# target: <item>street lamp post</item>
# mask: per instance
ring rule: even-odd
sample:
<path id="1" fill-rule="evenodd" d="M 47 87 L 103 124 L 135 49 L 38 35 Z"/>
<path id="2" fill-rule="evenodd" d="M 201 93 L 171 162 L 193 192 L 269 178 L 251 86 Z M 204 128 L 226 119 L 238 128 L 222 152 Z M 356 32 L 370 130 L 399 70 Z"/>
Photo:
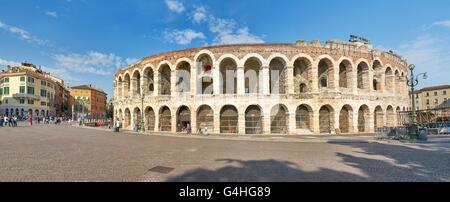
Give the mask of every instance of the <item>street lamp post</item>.
<path id="1" fill-rule="evenodd" d="M 408 66 L 408 68 L 410 71 L 410 78 L 407 82 L 407 84 L 410 88 L 411 86 L 411 95 L 412 107 L 411 120 L 412 122 L 410 134 L 410 138 L 414 140 L 415 139 L 417 139 L 418 135 L 418 127 L 416 110 L 415 92 L 415 87 L 418 85 L 420 76 L 423 76 L 423 79 L 427 79 L 427 73 L 422 73 L 418 75 L 415 78 L 414 73 L 415 66 L 416 65 L 412 64 Z"/>
<path id="2" fill-rule="evenodd" d="M 144 118 L 144 102 L 145 96 L 144 87 L 141 87 L 140 91 L 141 90 L 140 96 L 141 94 L 141 126 L 142 132 L 145 132 L 145 127 L 144 123 L 145 125 Z"/>

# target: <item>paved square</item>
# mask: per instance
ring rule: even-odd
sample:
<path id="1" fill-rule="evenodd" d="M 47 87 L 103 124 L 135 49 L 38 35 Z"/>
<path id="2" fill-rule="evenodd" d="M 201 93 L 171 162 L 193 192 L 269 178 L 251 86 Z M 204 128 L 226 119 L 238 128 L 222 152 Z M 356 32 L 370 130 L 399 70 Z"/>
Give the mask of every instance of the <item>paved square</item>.
<path id="1" fill-rule="evenodd" d="M 44 125 L 28 126 L 22 125 L 17 128 L 0 128 L 0 181 L 142 181 L 146 182 L 161 181 L 218 181 L 222 182 L 235 181 L 450 181 L 450 143 L 434 143 L 415 145 L 368 143 L 343 143 L 346 141 L 321 142 L 281 142 L 277 141 L 229 140 L 196 138 L 168 137 L 156 135 L 138 135 L 130 133 L 119 133 L 66 126 Z M 165 172 L 154 172 L 149 170 L 159 166 Z"/>

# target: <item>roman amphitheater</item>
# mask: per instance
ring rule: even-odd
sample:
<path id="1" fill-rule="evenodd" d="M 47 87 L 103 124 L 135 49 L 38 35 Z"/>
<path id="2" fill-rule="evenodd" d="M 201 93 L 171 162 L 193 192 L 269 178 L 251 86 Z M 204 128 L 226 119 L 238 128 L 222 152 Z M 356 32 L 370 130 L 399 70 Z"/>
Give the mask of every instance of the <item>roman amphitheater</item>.
<path id="1" fill-rule="evenodd" d="M 392 51 L 386 52 L 373 49 L 371 43 L 360 41 L 343 42 L 335 40 L 322 43 L 318 41 L 309 42 L 301 41 L 291 44 L 263 44 L 215 46 L 196 48 L 165 53 L 148 57 L 128 67 L 120 69 L 115 73 L 114 84 L 114 99 L 115 119 L 121 121 L 124 129 L 131 130 L 135 124 L 145 123 L 145 132 L 183 132 L 188 130 L 195 134 L 203 133 L 214 134 L 236 134 L 285 135 L 374 133 L 376 129 L 384 126 L 392 127 L 397 125 L 397 112 L 409 107 L 408 89 L 406 84 L 407 74 L 407 62 Z"/>

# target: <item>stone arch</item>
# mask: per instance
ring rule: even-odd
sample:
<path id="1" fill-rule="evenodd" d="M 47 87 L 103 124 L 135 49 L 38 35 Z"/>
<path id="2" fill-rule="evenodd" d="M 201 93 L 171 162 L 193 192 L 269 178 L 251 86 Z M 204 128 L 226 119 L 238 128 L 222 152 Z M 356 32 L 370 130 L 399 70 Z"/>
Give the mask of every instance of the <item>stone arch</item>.
<path id="1" fill-rule="evenodd" d="M 134 72 L 133 70 L 132 79 L 132 83 L 131 81 L 132 87 L 132 94 L 133 96 L 137 96 L 141 94 L 141 73 L 137 68 Z"/>
<path id="2" fill-rule="evenodd" d="M 191 63 L 188 63 L 190 62 L 185 60 L 181 60 L 177 63 L 176 68 L 176 83 L 175 81 L 176 88 L 176 92 L 182 92 L 180 93 L 190 92 L 191 86 Z"/>
<path id="3" fill-rule="evenodd" d="M 238 61 L 231 57 L 228 57 L 221 59 L 219 64 L 220 74 L 220 86 L 221 94 L 237 94 L 237 77 Z"/>
<path id="4" fill-rule="evenodd" d="M 259 58 L 255 57 L 250 57 L 245 60 L 244 65 L 245 93 L 248 94 L 255 94 L 260 92 L 261 86 L 261 82 L 260 71 L 262 67 L 262 62 Z"/>
<path id="5" fill-rule="evenodd" d="M 374 127 L 375 129 L 379 128 L 383 128 L 384 126 L 384 114 L 383 110 L 381 106 L 377 106 L 375 109 L 374 114 Z"/>
<path id="6" fill-rule="evenodd" d="M 311 87 L 310 84 L 312 80 L 312 75 L 311 71 L 312 67 L 312 61 L 307 58 L 303 57 L 299 57 L 293 62 L 294 91 L 296 94 L 310 92 Z"/>
<path id="7" fill-rule="evenodd" d="M 198 76 L 197 83 L 197 94 L 213 94 L 214 87 L 213 86 L 213 76 L 212 74 L 214 61 L 212 53 L 210 54 L 206 52 L 204 52 L 196 57 L 195 61 L 195 68 Z"/>
<path id="8" fill-rule="evenodd" d="M 286 134 L 290 131 L 288 129 L 289 123 L 289 114 L 288 109 L 285 105 L 281 104 L 278 104 L 273 107 L 271 111 L 271 133 L 276 134 Z"/>
<path id="9" fill-rule="evenodd" d="M 334 62 L 331 57 L 327 56 L 322 56 L 318 61 L 318 88 L 321 89 L 330 88 L 334 88 Z"/>
<path id="10" fill-rule="evenodd" d="M 383 83 L 382 81 L 385 77 L 385 72 L 382 64 L 380 60 L 376 59 L 375 59 L 372 66 L 374 74 L 373 83 L 373 89 L 376 91 L 380 91 L 384 89 Z"/>
<path id="11" fill-rule="evenodd" d="M 191 127 L 191 112 L 188 106 L 182 105 L 184 106 L 180 106 L 177 111 L 177 132 L 187 132 L 188 127 Z"/>
<path id="12" fill-rule="evenodd" d="M 312 131 L 313 127 L 313 112 L 312 108 L 309 105 L 303 104 L 299 106 L 298 106 L 296 110 L 296 128 L 299 129 L 304 129 Z"/>
<path id="13" fill-rule="evenodd" d="M 390 104 L 387 108 L 386 113 L 387 119 L 386 117 L 387 121 L 386 122 L 388 127 L 395 127 L 395 123 L 396 115 L 394 109 Z"/>
<path id="14" fill-rule="evenodd" d="M 349 105 L 344 105 L 341 110 L 339 116 L 339 128 L 341 133 L 348 133 L 353 132 L 353 108 Z"/>
<path id="15" fill-rule="evenodd" d="M 170 108 L 166 106 L 164 106 L 160 108 L 159 113 L 159 131 L 166 132 L 170 132 L 172 127 L 171 118 L 172 117 Z"/>
<path id="16" fill-rule="evenodd" d="M 196 62 L 200 62 L 203 56 L 204 57 L 208 57 L 211 61 L 211 66 L 216 61 L 214 55 L 215 54 L 210 51 L 206 49 L 202 49 L 204 50 L 200 50 L 194 57 L 194 61 Z"/>
<path id="17" fill-rule="evenodd" d="M 342 88 L 351 88 L 352 86 L 352 77 L 353 67 L 351 61 L 347 59 L 343 59 L 339 64 L 339 87 Z"/>
<path id="18" fill-rule="evenodd" d="M 151 94 L 154 93 L 155 87 L 154 67 L 150 65 L 146 65 L 146 67 L 144 67 L 143 74 L 144 80 L 143 84 L 145 91 L 143 91 L 147 94 Z"/>
<path id="19" fill-rule="evenodd" d="M 131 112 L 129 108 L 126 108 L 124 111 L 124 115 L 123 128 L 126 129 L 131 129 Z"/>
<path id="20" fill-rule="evenodd" d="M 333 130 L 334 126 L 334 110 L 331 105 L 325 105 L 321 107 L 319 111 L 319 125 L 320 133 L 325 134 L 331 134 Z"/>
<path id="21" fill-rule="evenodd" d="M 369 76 L 369 71 L 370 71 L 368 63 L 364 62 L 366 61 L 362 61 L 358 63 L 357 70 L 357 88 L 359 89 L 363 89 L 368 90 L 369 88 L 370 81 Z"/>
<path id="22" fill-rule="evenodd" d="M 221 109 L 220 114 L 220 133 L 238 133 L 238 111 L 236 107 L 232 105 L 226 105 Z"/>
<path id="23" fill-rule="evenodd" d="M 131 78 L 129 74 L 130 73 L 125 73 L 124 77 L 123 86 L 123 96 L 126 97 L 130 96 L 131 88 L 130 90 Z"/>
<path id="24" fill-rule="evenodd" d="M 159 78 L 159 94 L 162 95 L 171 95 L 171 68 L 169 64 L 167 63 L 163 63 L 159 66 L 158 70 Z"/>
<path id="25" fill-rule="evenodd" d="M 142 113 L 140 108 L 139 107 L 135 107 L 133 111 L 133 120 L 132 122 L 136 125 L 140 125 L 142 121 Z M 134 129 L 134 126 L 133 127 Z"/>
<path id="26" fill-rule="evenodd" d="M 207 129 L 207 131 L 214 131 L 214 114 L 213 110 L 210 106 L 206 105 L 203 105 L 199 107 L 197 111 L 197 130 L 205 132 L 204 130 Z"/>
<path id="27" fill-rule="evenodd" d="M 366 133 L 370 131 L 370 111 L 368 106 L 367 105 L 363 105 L 359 108 L 358 113 L 358 132 L 366 132 Z"/>
<path id="28" fill-rule="evenodd" d="M 258 61 L 260 66 L 264 66 L 266 61 L 265 60 L 260 54 L 256 53 L 248 53 L 250 54 L 246 54 L 241 60 L 243 63 L 244 64 L 250 59 L 252 59 L 256 61 Z"/>
<path id="29" fill-rule="evenodd" d="M 154 131 L 155 129 L 155 121 L 156 121 L 155 117 L 155 113 L 153 108 L 149 106 L 145 109 L 145 126 L 148 131 Z"/>
<path id="30" fill-rule="evenodd" d="M 263 132 L 263 117 L 261 108 L 257 105 L 251 105 L 246 109 L 245 114 L 245 133 L 248 134 L 262 134 Z"/>
<path id="31" fill-rule="evenodd" d="M 270 79 L 269 77 L 270 83 L 270 94 L 286 94 L 286 90 L 287 86 L 286 87 L 287 74 L 286 61 L 284 58 L 280 57 L 276 57 L 272 59 L 271 58 L 269 65 L 269 73 Z"/>

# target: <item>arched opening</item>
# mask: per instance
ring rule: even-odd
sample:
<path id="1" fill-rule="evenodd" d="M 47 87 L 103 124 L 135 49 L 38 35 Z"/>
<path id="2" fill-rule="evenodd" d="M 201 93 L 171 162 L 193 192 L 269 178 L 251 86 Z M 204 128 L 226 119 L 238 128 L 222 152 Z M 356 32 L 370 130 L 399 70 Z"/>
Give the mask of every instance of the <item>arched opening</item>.
<path id="1" fill-rule="evenodd" d="M 170 65 L 165 64 L 161 66 L 159 70 L 159 85 L 160 89 L 159 90 L 160 95 L 171 95 L 171 70 L 169 66 Z"/>
<path id="2" fill-rule="evenodd" d="M 351 63 L 347 60 L 343 60 L 339 65 L 339 87 L 342 88 L 350 88 L 351 80 L 351 76 L 352 70 Z"/>
<path id="3" fill-rule="evenodd" d="M 131 129 L 131 113 L 129 108 L 126 108 L 124 114 L 123 128 L 126 129 Z"/>
<path id="4" fill-rule="evenodd" d="M 214 131 L 214 114 L 212 108 L 206 105 L 200 106 L 197 112 L 197 130 L 205 132 L 206 131 Z"/>
<path id="5" fill-rule="evenodd" d="M 393 81 L 394 77 L 392 69 L 389 67 L 388 67 L 385 72 L 385 87 L 387 91 L 392 92 L 393 92 Z"/>
<path id="6" fill-rule="evenodd" d="M 296 112 L 296 128 L 298 129 L 302 129 L 311 130 L 312 128 L 312 115 L 313 115 L 311 107 L 307 105 L 301 105 L 297 107 Z"/>
<path id="7" fill-rule="evenodd" d="M 353 131 L 352 120 L 353 122 L 353 110 L 351 106 L 347 105 L 346 105 L 342 107 L 342 108 L 339 115 L 339 128 L 341 133 L 349 133 Z"/>
<path id="8" fill-rule="evenodd" d="M 248 134 L 261 134 L 263 133 L 263 129 L 262 120 L 263 118 L 260 107 L 256 105 L 251 105 L 246 109 L 245 116 L 245 133 Z"/>
<path id="9" fill-rule="evenodd" d="M 189 63 L 185 61 L 184 61 L 179 64 L 178 63 L 176 74 L 176 91 L 179 92 L 183 93 L 186 92 L 190 92 L 191 87 L 190 82 L 191 84 L 191 67 Z"/>
<path id="10" fill-rule="evenodd" d="M 286 134 L 289 132 L 288 129 L 288 121 L 289 115 L 286 106 L 282 105 L 277 105 L 273 107 L 271 111 L 271 133 L 276 134 Z"/>
<path id="11" fill-rule="evenodd" d="M 133 94 L 134 96 L 138 96 L 142 93 L 140 92 L 141 90 L 141 86 L 140 84 L 141 80 L 141 76 L 139 71 L 135 71 L 133 74 L 132 84 L 133 86 Z"/>
<path id="12" fill-rule="evenodd" d="M 124 96 L 123 87 L 124 83 L 123 85 L 122 77 L 119 76 L 117 86 L 118 90 L 117 92 L 119 97 L 123 97 Z"/>
<path id="13" fill-rule="evenodd" d="M 213 79 L 212 75 L 213 65 L 212 58 L 207 54 L 203 54 L 197 59 L 196 64 L 196 68 L 198 77 L 197 88 L 197 94 L 213 94 Z"/>
<path id="14" fill-rule="evenodd" d="M 237 66 L 236 61 L 230 58 L 226 58 L 221 62 L 219 66 L 220 67 L 221 79 L 221 83 L 220 81 L 221 87 L 221 94 L 237 94 Z"/>
<path id="15" fill-rule="evenodd" d="M 390 127 L 395 127 L 395 121 L 396 115 L 394 111 L 394 108 L 392 106 L 388 106 L 387 111 L 386 109 L 387 117 L 387 126 Z"/>
<path id="16" fill-rule="evenodd" d="M 186 106 L 182 106 L 178 109 L 177 116 L 177 132 L 186 132 L 188 128 L 192 127 L 191 126 L 191 113 L 190 109 Z"/>
<path id="17" fill-rule="evenodd" d="M 376 129 L 385 127 L 384 126 L 384 113 L 382 108 L 380 107 L 382 106 L 378 106 L 375 108 L 374 115 L 374 128 Z"/>
<path id="18" fill-rule="evenodd" d="M 136 107 L 133 112 L 133 122 L 135 125 L 139 125 L 139 127 L 142 123 L 141 124 L 142 120 L 142 113 L 140 108 Z M 134 126 L 133 127 L 134 129 Z"/>
<path id="19" fill-rule="evenodd" d="M 373 64 L 374 77 L 373 80 L 373 88 L 376 92 L 377 91 L 383 90 L 382 82 L 381 82 L 384 77 L 385 79 L 383 68 L 380 61 L 376 60 L 375 60 Z"/>
<path id="20" fill-rule="evenodd" d="M 159 127 L 160 131 L 165 132 L 170 132 L 171 130 L 172 125 L 171 122 L 171 113 L 170 109 L 166 106 L 164 106 L 160 109 L 159 118 Z"/>
<path id="21" fill-rule="evenodd" d="M 148 68 L 144 70 L 144 78 L 145 93 L 148 94 L 153 94 L 154 92 L 154 84 L 155 86 L 154 79 L 154 72 L 152 68 L 150 67 L 148 67 Z"/>
<path id="22" fill-rule="evenodd" d="M 333 130 L 334 126 L 334 114 L 333 109 L 331 106 L 327 105 L 323 106 L 322 106 L 319 111 L 319 123 L 320 133 L 325 134 L 331 134 Z"/>
<path id="23" fill-rule="evenodd" d="M 321 59 L 318 65 L 318 73 L 319 89 L 332 88 L 334 87 L 333 79 L 334 81 L 333 74 L 333 62 L 326 58 L 322 59 Z"/>
<path id="24" fill-rule="evenodd" d="M 358 111 L 358 132 L 369 132 L 370 126 L 369 128 L 370 111 L 367 105 L 364 105 L 360 107 Z"/>
<path id="25" fill-rule="evenodd" d="M 245 93 L 248 94 L 254 94 L 259 93 L 260 85 L 260 77 L 259 77 L 261 66 L 262 66 L 260 61 L 256 58 L 251 58 L 246 61 L 244 65 L 245 83 Z"/>
<path id="26" fill-rule="evenodd" d="M 131 91 L 130 88 L 131 84 L 130 86 L 130 76 L 127 72 L 127 74 L 125 74 L 124 79 L 123 86 L 124 84 L 123 88 L 124 92 L 123 91 L 124 97 L 126 97 L 130 96 Z"/>
<path id="27" fill-rule="evenodd" d="M 309 92 L 307 83 L 308 84 L 309 84 L 311 79 L 310 77 L 311 75 L 310 71 L 311 67 L 311 63 L 308 59 L 304 58 L 298 58 L 294 63 L 294 80 L 295 92 L 296 94 Z"/>
<path id="28" fill-rule="evenodd" d="M 357 70 L 357 88 L 360 89 L 369 89 L 369 82 L 370 84 L 369 77 L 369 68 L 368 64 L 364 62 L 360 62 L 358 65 Z"/>
<path id="29" fill-rule="evenodd" d="M 269 65 L 270 77 L 270 93 L 273 94 L 285 94 L 286 92 L 286 65 L 285 67 L 286 62 L 283 59 L 279 58 L 273 58 Z"/>
<path id="30" fill-rule="evenodd" d="M 147 107 L 145 111 L 145 126 L 148 131 L 154 131 L 155 129 L 155 113 L 152 107 Z"/>
<path id="31" fill-rule="evenodd" d="M 225 105 L 221 110 L 220 115 L 220 132 L 223 133 L 238 133 L 238 113 L 237 109 L 233 106 L 229 105 Z"/>

